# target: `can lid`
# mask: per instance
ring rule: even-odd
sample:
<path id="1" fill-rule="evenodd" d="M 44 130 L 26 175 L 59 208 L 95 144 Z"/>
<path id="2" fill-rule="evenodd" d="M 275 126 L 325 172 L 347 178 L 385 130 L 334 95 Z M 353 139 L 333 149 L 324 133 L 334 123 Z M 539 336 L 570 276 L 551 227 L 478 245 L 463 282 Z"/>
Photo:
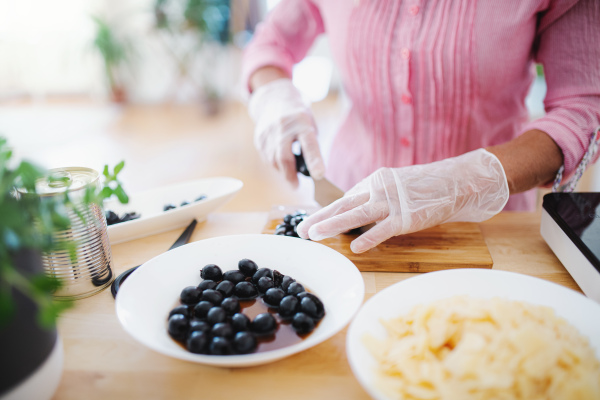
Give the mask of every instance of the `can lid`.
<path id="1" fill-rule="evenodd" d="M 88 186 L 96 183 L 99 177 L 99 173 L 93 169 L 82 167 L 64 167 L 62 168 L 58 168 L 50 169 L 48 175 L 36 182 L 36 191 L 38 195 L 45 196 L 66 192 L 65 191 L 73 192 L 83 189 Z"/>

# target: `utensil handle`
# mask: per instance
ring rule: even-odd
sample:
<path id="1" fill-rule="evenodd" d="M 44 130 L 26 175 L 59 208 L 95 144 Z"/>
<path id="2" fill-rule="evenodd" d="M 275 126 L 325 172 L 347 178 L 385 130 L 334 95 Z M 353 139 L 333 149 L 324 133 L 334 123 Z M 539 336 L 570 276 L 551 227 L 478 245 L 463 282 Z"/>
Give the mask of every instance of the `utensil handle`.
<path id="1" fill-rule="evenodd" d="M 193 219 L 192 221 L 169 249 L 170 250 L 174 249 L 188 243 L 189 240 L 197 224 L 197 220 Z M 142 265 L 139 265 L 129 269 L 122 273 L 115 279 L 111 285 L 111 291 L 113 298 L 116 298 L 116 295 L 122 284 L 128 276 Z"/>
<path id="2" fill-rule="evenodd" d="M 298 172 L 310 178 L 310 174 L 304 159 L 300 145 L 301 144 L 297 141 L 292 144 L 292 151 L 294 155 L 295 159 L 296 167 L 297 172 Z"/>

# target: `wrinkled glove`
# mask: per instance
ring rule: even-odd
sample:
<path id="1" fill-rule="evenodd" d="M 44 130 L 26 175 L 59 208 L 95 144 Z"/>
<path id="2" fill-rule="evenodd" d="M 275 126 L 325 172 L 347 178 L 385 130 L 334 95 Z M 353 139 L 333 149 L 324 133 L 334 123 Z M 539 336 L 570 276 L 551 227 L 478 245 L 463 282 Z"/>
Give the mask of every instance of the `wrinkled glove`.
<path id="1" fill-rule="evenodd" d="M 310 108 L 302 99 L 301 95 L 289 79 L 279 79 L 261 86 L 252 93 L 248 107 L 250 116 L 255 122 L 254 144 L 265 161 L 271 164 L 278 170 L 283 172 L 286 178 L 294 187 L 298 187 L 298 181 L 294 154 L 292 152 L 292 142 L 299 140 L 306 165 L 312 177 L 319 180 L 324 176 L 325 168 L 317 140 L 315 123 Z"/>
<path id="2" fill-rule="evenodd" d="M 367 251 L 393 236 L 414 232 L 451 221 L 480 222 L 490 218 L 501 211 L 508 200 L 509 190 L 503 167 L 495 155 L 483 149 L 479 149 L 460 156 L 428 164 L 397 168 L 381 168 L 356 185 L 341 198 L 303 221 L 296 229 L 300 237 L 318 241 L 360 227 L 376 222 L 375 226 L 361 235 L 351 243 L 351 249 L 355 254 Z"/>

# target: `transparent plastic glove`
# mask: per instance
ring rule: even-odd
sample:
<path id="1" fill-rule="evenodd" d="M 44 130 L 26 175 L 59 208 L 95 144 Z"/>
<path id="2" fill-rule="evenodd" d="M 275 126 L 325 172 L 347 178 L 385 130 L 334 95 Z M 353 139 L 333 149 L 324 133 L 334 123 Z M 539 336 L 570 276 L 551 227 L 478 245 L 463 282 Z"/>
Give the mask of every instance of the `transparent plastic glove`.
<path id="1" fill-rule="evenodd" d="M 367 251 L 393 236 L 414 232 L 451 221 L 465 221 L 480 222 L 490 218 L 501 211 L 507 202 L 509 194 L 508 184 L 502 165 L 495 155 L 483 149 L 479 149 L 460 156 L 428 164 L 399 168 L 381 168 L 356 185 L 341 198 L 303 221 L 296 229 L 300 237 L 318 241 L 360 227 L 376 222 L 375 226 L 360 236 L 351 243 L 351 250 L 356 253 Z"/>
<path id="2" fill-rule="evenodd" d="M 252 93 L 248 107 L 250 116 L 255 122 L 254 144 L 265 161 L 272 165 L 278 170 L 283 172 L 286 178 L 294 187 L 298 187 L 298 181 L 295 160 L 292 150 L 292 143 L 297 140 L 299 141 L 306 164 L 310 173 L 316 180 L 324 177 L 325 169 L 316 134 L 316 128 L 310 107 L 302 100 L 301 95 L 293 85 L 290 79 L 279 79 L 261 86 Z"/>

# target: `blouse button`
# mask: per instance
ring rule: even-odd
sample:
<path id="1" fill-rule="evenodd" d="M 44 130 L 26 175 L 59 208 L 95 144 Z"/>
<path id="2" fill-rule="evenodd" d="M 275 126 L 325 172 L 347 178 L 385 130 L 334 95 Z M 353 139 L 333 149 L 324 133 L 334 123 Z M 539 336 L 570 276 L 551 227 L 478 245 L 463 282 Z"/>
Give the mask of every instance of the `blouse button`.
<path id="1" fill-rule="evenodd" d="M 409 147 L 411 143 L 410 141 L 411 140 L 406 137 L 402 137 L 401 140 L 401 145 L 405 147 Z"/>
<path id="2" fill-rule="evenodd" d="M 403 59 L 409 59 L 410 57 L 410 52 L 408 48 L 403 48 L 401 51 L 401 55 Z"/>
<path id="3" fill-rule="evenodd" d="M 411 96 L 405 94 L 401 96 L 401 99 L 402 103 L 406 104 L 410 104 L 412 103 L 412 99 Z"/>
<path id="4" fill-rule="evenodd" d="M 410 7 L 409 10 L 410 15 L 415 16 L 419 11 L 419 7 L 415 5 L 414 5 Z"/>

